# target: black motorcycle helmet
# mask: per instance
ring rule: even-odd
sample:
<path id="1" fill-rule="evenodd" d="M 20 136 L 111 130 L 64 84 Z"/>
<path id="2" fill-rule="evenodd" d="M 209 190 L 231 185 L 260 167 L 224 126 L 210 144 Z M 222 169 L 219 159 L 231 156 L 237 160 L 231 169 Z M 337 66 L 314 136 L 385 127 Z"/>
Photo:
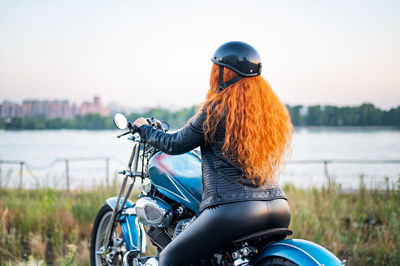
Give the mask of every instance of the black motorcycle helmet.
<path id="1" fill-rule="evenodd" d="M 214 63 L 220 65 L 220 75 L 219 92 L 231 85 L 242 79 L 244 77 L 248 77 L 260 75 L 262 67 L 261 59 L 257 51 L 250 45 L 246 43 L 237 41 L 231 41 L 233 42 L 228 42 L 220 46 L 215 52 L 211 60 Z M 224 66 L 232 70 L 239 75 L 225 83 L 223 79 Z"/>

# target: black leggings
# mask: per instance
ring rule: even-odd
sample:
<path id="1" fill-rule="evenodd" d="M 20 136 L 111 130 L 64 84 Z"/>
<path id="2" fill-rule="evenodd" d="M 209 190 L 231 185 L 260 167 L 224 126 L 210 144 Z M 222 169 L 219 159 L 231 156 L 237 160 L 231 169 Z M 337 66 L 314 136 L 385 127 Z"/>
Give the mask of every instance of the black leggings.
<path id="1" fill-rule="evenodd" d="M 195 221 L 191 224 L 179 235 L 160 253 L 159 260 L 159 266 L 174 265 L 187 265 L 191 263 L 199 261 L 200 259 L 208 257 L 233 241 L 244 235 L 267 229 L 280 227 L 287 228 L 290 222 L 290 211 L 286 200 L 282 199 L 278 199 L 270 201 L 250 201 L 231 203 L 207 208 L 199 215 Z"/>

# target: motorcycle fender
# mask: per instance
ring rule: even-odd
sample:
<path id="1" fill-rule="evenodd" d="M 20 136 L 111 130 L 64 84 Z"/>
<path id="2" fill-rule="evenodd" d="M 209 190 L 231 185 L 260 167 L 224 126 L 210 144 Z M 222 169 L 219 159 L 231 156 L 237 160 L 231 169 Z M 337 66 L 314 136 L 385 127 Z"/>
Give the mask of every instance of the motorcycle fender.
<path id="1" fill-rule="evenodd" d="M 264 250 L 259 253 L 255 259 L 255 264 L 262 259 L 269 257 L 281 257 L 289 260 L 299 265 L 322 265 L 326 266 L 335 265 L 344 265 L 336 256 L 329 251 L 323 247 L 319 245 L 309 241 L 300 239 L 288 239 L 276 242 L 275 242 L 267 246 Z"/>
<path id="2" fill-rule="evenodd" d="M 119 222 L 121 227 L 125 242 L 127 246 L 128 250 L 136 250 L 142 252 L 140 253 L 145 253 L 147 250 L 146 233 L 144 227 L 137 218 L 136 213 L 134 207 L 135 206 L 133 202 L 127 199 L 125 206 L 125 211 L 121 214 L 119 218 Z M 113 197 L 106 200 L 106 202 L 113 210 L 117 201 L 117 197 Z M 123 199 L 121 199 L 120 204 L 122 204 Z"/>
<path id="3" fill-rule="evenodd" d="M 114 209 L 117 201 L 117 197 L 111 197 L 106 200 L 106 203 L 113 209 Z M 125 205 L 125 207 L 129 207 L 134 206 L 134 203 L 128 199 Z M 123 198 L 120 199 L 120 204 L 122 204 L 123 200 Z"/>

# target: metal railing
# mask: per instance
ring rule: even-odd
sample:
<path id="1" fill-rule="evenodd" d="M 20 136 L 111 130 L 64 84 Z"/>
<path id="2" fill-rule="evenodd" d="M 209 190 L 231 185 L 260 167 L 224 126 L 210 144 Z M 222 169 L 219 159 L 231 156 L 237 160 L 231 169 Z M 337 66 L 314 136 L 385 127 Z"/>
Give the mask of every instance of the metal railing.
<path id="1" fill-rule="evenodd" d="M 329 160 L 292 160 L 287 162 L 287 164 L 323 164 L 324 170 L 324 174 L 327 180 L 329 186 L 334 181 L 332 177 L 329 173 L 328 165 L 331 164 L 400 164 L 400 160 L 392 160 L 370 159 L 331 159 Z"/>
<path id="2" fill-rule="evenodd" d="M 73 157 L 71 158 L 62 158 L 56 159 L 50 163 L 46 165 L 42 166 L 34 166 L 30 164 L 25 161 L 19 160 L 0 160 L 0 170 L 2 164 L 19 165 L 19 183 L 18 187 L 21 188 L 23 187 L 24 169 L 26 168 L 27 170 L 34 171 L 50 169 L 58 163 L 64 163 L 65 170 L 66 186 L 67 191 L 71 190 L 70 189 L 70 162 L 95 161 L 105 161 L 105 181 L 108 186 L 110 182 L 109 177 L 111 176 L 109 175 L 110 169 L 110 161 L 115 160 L 122 164 L 122 163 L 118 158 L 106 157 Z"/>
<path id="3" fill-rule="evenodd" d="M 24 169 L 32 171 L 49 169 L 58 163 L 64 163 L 65 170 L 66 186 L 67 191 L 71 190 L 70 189 L 70 163 L 80 161 L 103 161 L 105 164 L 104 170 L 105 172 L 105 181 L 107 185 L 109 185 L 110 169 L 110 161 L 115 160 L 119 162 L 122 166 L 122 161 L 117 158 L 111 157 L 74 157 L 70 158 L 63 158 L 57 159 L 46 165 L 42 166 L 34 166 L 30 164 L 25 161 L 19 160 L 0 160 L 0 170 L 2 164 L 19 165 L 19 187 L 23 188 Z M 287 164 L 319 164 L 323 165 L 324 169 L 324 174 L 327 180 L 328 184 L 332 184 L 333 180 L 332 176 L 329 174 L 329 170 L 328 166 L 331 164 L 400 164 L 400 160 L 383 160 L 377 159 L 373 160 L 353 159 L 331 159 L 329 160 L 293 160 L 287 161 Z"/>

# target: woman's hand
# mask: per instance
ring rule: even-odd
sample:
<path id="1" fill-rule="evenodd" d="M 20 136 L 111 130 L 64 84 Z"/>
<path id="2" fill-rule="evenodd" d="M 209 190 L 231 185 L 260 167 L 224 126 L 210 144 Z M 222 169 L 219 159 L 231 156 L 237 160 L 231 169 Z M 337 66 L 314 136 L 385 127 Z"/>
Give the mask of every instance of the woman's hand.
<path id="1" fill-rule="evenodd" d="M 148 123 L 146 119 L 142 117 L 141 117 L 137 119 L 136 120 L 133 124 L 135 126 L 139 128 L 144 125 L 148 125 Z"/>

